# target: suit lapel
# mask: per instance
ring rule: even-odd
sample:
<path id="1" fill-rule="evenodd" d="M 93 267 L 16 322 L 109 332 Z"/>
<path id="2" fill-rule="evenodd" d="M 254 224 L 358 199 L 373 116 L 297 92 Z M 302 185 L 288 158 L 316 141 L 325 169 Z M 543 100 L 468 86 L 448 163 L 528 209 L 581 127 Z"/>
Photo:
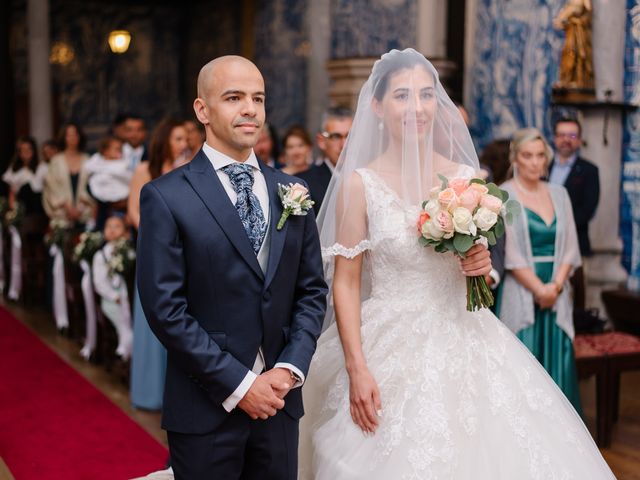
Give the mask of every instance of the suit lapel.
<path id="1" fill-rule="evenodd" d="M 203 202 L 230 241 L 242 257 L 255 273 L 262 279 L 264 276 L 239 216 L 210 162 L 204 152 L 201 150 L 184 171 L 186 178 Z"/>
<path id="2" fill-rule="evenodd" d="M 269 195 L 270 213 L 270 237 L 269 256 L 265 284 L 265 290 L 269 286 L 276 272 L 281 256 L 285 241 L 287 229 L 287 221 L 281 230 L 277 230 L 277 224 L 283 212 L 283 207 L 280 199 L 278 195 L 278 184 L 275 170 L 259 162 L 263 174 L 266 182 Z"/>

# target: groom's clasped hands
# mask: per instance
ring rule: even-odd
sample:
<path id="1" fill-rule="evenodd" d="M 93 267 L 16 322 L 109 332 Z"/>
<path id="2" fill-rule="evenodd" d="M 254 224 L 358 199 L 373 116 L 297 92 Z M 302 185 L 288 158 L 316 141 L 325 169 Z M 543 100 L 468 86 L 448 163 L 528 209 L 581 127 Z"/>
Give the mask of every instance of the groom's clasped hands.
<path id="1" fill-rule="evenodd" d="M 284 398 L 291 388 L 292 384 L 291 374 L 287 369 L 281 368 L 275 368 L 265 372 L 258 376 L 238 405 L 246 413 L 254 420 L 259 419 L 265 420 L 276 415 L 277 411 L 282 409 L 285 404 Z"/>

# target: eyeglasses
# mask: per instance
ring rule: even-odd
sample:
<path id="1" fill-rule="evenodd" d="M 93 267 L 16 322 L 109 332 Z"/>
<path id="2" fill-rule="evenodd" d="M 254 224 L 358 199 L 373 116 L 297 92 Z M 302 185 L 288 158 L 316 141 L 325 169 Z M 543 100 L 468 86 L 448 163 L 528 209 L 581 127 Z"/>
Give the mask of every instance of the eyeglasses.
<path id="1" fill-rule="evenodd" d="M 579 135 L 575 133 L 556 133 L 556 137 L 563 138 L 568 138 L 574 140 L 578 139 L 579 137 Z"/>
<path id="2" fill-rule="evenodd" d="M 339 140 L 346 140 L 348 134 L 342 134 L 338 132 L 326 132 L 326 131 L 321 133 L 322 136 L 327 139 L 336 141 Z"/>

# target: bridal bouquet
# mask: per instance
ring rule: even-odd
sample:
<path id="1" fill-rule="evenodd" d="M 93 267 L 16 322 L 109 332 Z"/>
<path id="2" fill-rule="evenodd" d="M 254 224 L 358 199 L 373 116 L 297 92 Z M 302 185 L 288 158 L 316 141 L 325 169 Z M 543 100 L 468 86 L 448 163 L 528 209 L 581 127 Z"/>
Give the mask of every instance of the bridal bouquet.
<path id="1" fill-rule="evenodd" d="M 111 258 L 109 258 L 107 262 L 108 266 L 109 276 L 120 275 L 126 276 L 129 273 L 133 271 L 135 267 L 136 253 L 132 243 L 127 239 L 124 238 L 116 241 Z"/>
<path id="2" fill-rule="evenodd" d="M 6 211 L 4 215 L 4 220 L 7 227 L 12 226 L 19 228 L 24 218 L 25 213 L 25 209 L 24 205 L 20 202 L 15 202 L 14 208 Z"/>
<path id="3" fill-rule="evenodd" d="M 103 236 L 101 232 L 87 232 L 80 234 L 78 243 L 75 245 L 73 253 L 73 262 L 79 263 L 84 260 L 91 264 L 94 256 L 97 251 L 101 249 L 104 242 Z"/>
<path id="4" fill-rule="evenodd" d="M 66 234 L 69 228 L 69 224 L 63 220 L 55 219 L 50 221 L 47 233 L 46 233 L 44 238 L 45 244 L 49 247 L 56 245 L 60 249 L 64 248 L 63 247 Z"/>
<path id="5" fill-rule="evenodd" d="M 435 187 L 431 190 L 430 199 L 423 202 L 418 224 L 418 229 L 420 234 L 419 243 L 424 246 L 433 246 L 438 253 L 453 252 L 464 258 L 474 244 L 495 245 L 497 239 L 505 234 L 505 222 L 511 224 L 514 215 L 519 212 L 520 206 L 515 200 L 509 200 L 508 192 L 502 190 L 493 183 L 488 184 L 482 179 L 455 178 L 449 179 L 443 176 L 439 176 L 442 181 L 441 187 Z M 471 311 L 492 306 L 494 302 L 493 296 L 483 276 L 467 277 L 467 310 Z"/>

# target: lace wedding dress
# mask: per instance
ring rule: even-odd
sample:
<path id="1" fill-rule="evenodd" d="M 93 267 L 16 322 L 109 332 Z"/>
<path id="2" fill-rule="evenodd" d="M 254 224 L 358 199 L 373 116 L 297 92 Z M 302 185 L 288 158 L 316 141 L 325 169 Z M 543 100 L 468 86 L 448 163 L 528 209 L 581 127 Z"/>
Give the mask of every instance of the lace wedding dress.
<path id="1" fill-rule="evenodd" d="M 366 437 L 352 421 L 349 409 L 349 380 L 345 370 L 342 350 L 335 323 L 322 336 L 303 390 L 306 413 L 301 425 L 300 454 L 300 478 L 322 480 L 373 479 L 541 479 L 591 479 L 614 478 L 578 414 L 537 361 L 512 333 L 489 311 L 466 312 L 466 283 L 453 254 L 440 254 L 418 245 L 416 229 L 419 208 L 406 208 L 392 190 L 370 169 L 358 169 L 364 185 L 368 215 L 369 240 L 351 250 L 336 246 L 329 254 L 353 257 L 366 250 L 371 279 L 371 294 L 361 307 L 361 329 L 363 349 L 369 368 L 380 389 L 383 413 L 376 435 Z"/>

